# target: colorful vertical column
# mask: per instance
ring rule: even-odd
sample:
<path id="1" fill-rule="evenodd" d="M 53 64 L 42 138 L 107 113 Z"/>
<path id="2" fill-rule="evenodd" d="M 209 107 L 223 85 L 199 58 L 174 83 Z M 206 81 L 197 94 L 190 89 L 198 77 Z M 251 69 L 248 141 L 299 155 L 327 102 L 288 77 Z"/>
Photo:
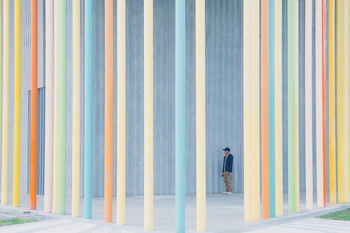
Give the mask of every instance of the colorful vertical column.
<path id="1" fill-rule="evenodd" d="M 295 75 L 293 79 L 294 79 L 294 92 L 295 90 L 294 97 L 294 103 L 295 109 L 294 113 L 295 129 L 295 181 L 295 208 L 296 212 L 299 212 L 299 201 L 300 197 L 299 188 L 299 25 L 299 1 L 294 1 L 294 6 L 295 4 L 294 11 L 294 23 L 293 21 L 294 27 L 294 57 L 293 55 L 294 61 L 294 73 Z"/>
<path id="2" fill-rule="evenodd" d="M 125 174 L 126 176 L 125 167 L 126 163 L 125 159 L 126 155 L 126 0 L 118 0 L 117 3 L 117 224 L 125 224 Z"/>
<path id="3" fill-rule="evenodd" d="M 336 164 L 335 153 L 335 109 L 335 0 L 329 0 L 328 22 L 329 28 L 328 40 L 329 46 L 329 58 L 328 62 L 329 66 L 329 180 L 330 204 L 335 206 L 336 202 L 336 172 L 335 168 Z"/>
<path id="4" fill-rule="evenodd" d="M 113 193 L 113 0 L 106 0 L 105 3 L 105 189 L 104 218 L 105 222 L 112 222 Z"/>
<path id="5" fill-rule="evenodd" d="M 3 63 L 3 75 L 2 79 L 3 83 L 2 95 L 3 93 L 2 125 L 2 159 L 1 164 L 2 168 L 1 183 L 1 205 L 7 205 L 8 197 L 8 155 L 9 133 L 9 67 L 9 8 L 9 0 L 4 0 L 3 3 Z"/>
<path id="6" fill-rule="evenodd" d="M 299 205 L 299 133 L 299 129 L 298 93 L 299 89 L 298 74 L 298 1 L 288 1 L 288 33 L 288 82 L 288 200 L 289 212 L 297 212 Z"/>
<path id="7" fill-rule="evenodd" d="M 274 42 L 275 37 L 274 36 L 275 32 L 274 25 L 275 18 L 274 17 L 275 0 L 269 0 L 268 29 L 268 35 L 269 33 L 268 40 L 269 50 L 268 54 L 269 70 L 268 81 L 269 89 L 268 87 L 269 95 L 269 203 L 270 217 L 275 217 L 276 213 L 276 195 L 275 172 L 275 69 L 274 46 L 275 40 Z"/>
<path id="8" fill-rule="evenodd" d="M 85 218 L 92 218 L 92 146 L 93 142 L 92 137 L 92 105 L 93 83 L 93 26 L 92 22 L 93 18 L 93 0 L 86 0 L 85 3 L 85 18 L 84 16 L 85 24 L 85 61 L 84 65 L 85 73 L 84 113 L 84 214 Z"/>
<path id="9" fill-rule="evenodd" d="M 270 216 L 269 203 L 270 202 L 269 197 L 269 138 L 269 0 L 262 0 L 261 3 L 261 90 L 260 88 L 261 96 L 261 160 L 261 186 L 262 204 L 262 217 L 267 218 Z"/>
<path id="10" fill-rule="evenodd" d="M 186 87 L 185 83 L 186 77 L 186 72 L 185 68 L 186 60 L 185 40 L 186 42 L 185 17 L 185 0 L 176 0 L 175 3 L 175 171 L 176 177 L 175 176 L 176 211 L 176 233 L 185 232 L 185 184 L 186 186 L 185 177 L 186 168 L 185 157 L 185 99 Z"/>
<path id="11" fill-rule="evenodd" d="M 197 231 L 202 232 L 206 230 L 206 116 L 206 69 L 205 71 L 206 64 L 205 37 L 206 29 L 205 24 L 206 20 L 205 13 L 206 10 L 205 5 L 205 0 L 196 1 L 196 191 Z"/>
<path id="12" fill-rule="evenodd" d="M 38 109 L 38 84 L 37 80 L 38 74 L 38 22 L 37 18 L 38 14 L 38 7 L 37 0 L 31 0 L 31 27 L 32 31 L 31 40 L 31 93 L 31 120 L 30 151 L 30 209 L 34 210 L 36 207 L 37 181 L 37 131 Z"/>
<path id="13" fill-rule="evenodd" d="M 275 72 L 275 82 L 274 86 L 275 90 L 275 151 L 275 189 L 276 194 L 275 207 L 277 216 L 283 216 L 283 165 L 282 136 L 283 138 L 282 131 L 282 0 L 275 0 L 275 5 L 274 12 L 275 16 L 274 25 L 275 36 L 274 42 Z"/>
<path id="14" fill-rule="evenodd" d="M 73 1 L 73 7 L 72 11 L 73 15 L 73 89 L 73 105 L 72 109 L 73 113 L 72 138 L 72 201 L 72 216 L 79 216 L 80 198 L 80 108 L 80 81 L 81 77 L 80 72 L 80 45 L 80 1 Z"/>
<path id="15" fill-rule="evenodd" d="M 344 142 L 350 142 L 350 121 L 349 117 L 350 103 L 349 99 L 350 97 L 349 93 L 350 89 L 349 74 L 349 25 L 350 27 L 349 20 L 349 7 L 350 5 L 348 1 L 344 1 L 343 11 L 344 17 L 343 26 L 343 30 L 344 36 L 342 44 L 343 44 L 343 52 L 344 50 L 343 57 L 343 79 L 344 81 L 342 87 L 343 89 L 342 93 L 344 102 L 343 107 L 343 124 L 344 128 L 343 133 L 343 138 Z M 343 157 L 343 176 L 344 202 L 350 202 L 350 149 L 348 143 L 344 143 L 343 146 L 344 150 Z"/>
<path id="16" fill-rule="evenodd" d="M 66 20 L 66 0 L 61 0 L 59 8 L 60 8 L 60 15 L 61 21 L 59 29 L 60 37 L 59 47 L 60 51 L 59 59 L 60 75 L 59 85 L 60 87 L 59 91 L 60 95 L 59 104 L 59 162 L 59 177 L 58 181 L 59 185 L 58 210 L 60 214 L 65 214 L 66 198 Z"/>
<path id="17" fill-rule="evenodd" d="M 153 207 L 153 147 L 154 143 L 153 138 L 154 121 L 153 114 L 153 0 L 145 0 L 144 3 L 144 162 L 144 228 L 147 230 L 153 230 L 153 218 L 154 214 Z"/>
<path id="18" fill-rule="evenodd" d="M 343 122 L 343 90 L 342 90 L 344 78 L 350 78 L 343 76 L 343 57 L 344 49 L 342 44 L 343 38 L 343 33 L 344 27 L 343 29 L 344 19 L 343 14 L 344 0 L 337 0 L 337 10 L 336 18 L 337 16 L 336 27 L 336 46 L 337 54 L 336 52 L 337 59 L 336 68 L 337 77 L 336 75 L 337 81 L 337 88 L 336 86 L 337 92 L 337 132 L 337 168 L 338 200 L 339 204 L 344 202 L 343 193 L 343 153 L 344 155 L 343 146 L 343 129 L 344 131 Z"/>
<path id="19" fill-rule="evenodd" d="M 326 136 L 327 138 L 326 129 L 326 24 L 326 20 L 327 4 L 326 0 L 322 0 L 322 105 L 323 127 L 322 126 L 323 133 L 323 202 L 324 200 L 323 206 L 326 206 L 327 200 L 327 170 L 326 166 L 327 162 L 327 156 L 326 145 L 327 141 Z"/>
<path id="20" fill-rule="evenodd" d="M 3 4 L 0 4 L 0 55 L 1 53 L 0 60 L 0 116 L 3 116 L 2 108 L 3 102 L 3 79 L 4 81 L 3 75 L 4 77 L 3 68 L 3 62 L 5 59 L 3 60 L 3 51 L 5 51 L 3 48 L 3 35 L 5 35 L 5 33 L 3 33 L 3 28 L 5 28 L 3 24 Z M 0 118 L 0 127 L 2 127 L 2 121 Z M 2 141 L 3 139 L 0 134 L 0 140 Z M 2 151 L 2 148 L 1 149 Z M 1 194 L 2 196 L 2 193 Z"/>
<path id="21" fill-rule="evenodd" d="M 45 3 L 46 8 L 46 12 L 45 17 L 46 21 L 45 28 L 46 32 L 45 39 L 46 37 L 45 53 L 46 51 L 45 58 L 46 73 L 45 84 L 45 147 L 45 174 L 44 207 L 44 211 L 47 212 L 51 211 L 52 207 L 52 173 L 53 137 L 53 0 L 47 0 Z"/>
<path id="22" fill-rule="evenodd" d="M 60 19 L 59 10 L 59 1 L 54 1 L 54 144 L 53 149 L 54 147 L 53 170 L 53 201 L 52 199 L 53 205 L 53 213 L 58 213 L 58 187 L 59 153 L 59 133 L 58 135 L 59 129 L 59 51 L 60 53 L 59 46 L 59 37 L 60 39 L 59 32 Z"/>
<path id="23" fill-rule="evenodd" d="M 14 148 L 13 173 L 13 206 L 19 206 L 19 190 L 20 168 L 20 114 L 21 92 L 21 0 L 16 0 L 15 3 L 15 111 L 14 134 Z"/>
<path id="24" fill-rule="evenodd" d="M 316 171 L 317 207 L 323 207 L 323 143 L 322 139 L 323 139 L 322 125 L 323 121 L 322 105 L 323 101 L 322 92 L 322 1 L 318 0 L 319 1 L 315 1 L 315 70 L 316 74 L 315 75 L 316 81 L 315 85 L 316 97 Z"/>
<path id="25" fill-rule="evenodd" d="M 252 221 L 260 219 L 260 121 L 259 76 L 259 70 L 260 32 L 260 6 L 259 1 L 253 0 L 246 0 L 243 5 L 243 18 L 243 55 L 244 59 L 243 66 L 243 72 L 244 78 L 243 82 L 244 130 L 244 217 L 245 221 Z"/>
<path id="26" fill-rule="evenodd" d="M 313 209 L 313 158 L 312 147 L 313 143 L 312 130 L 312 77 L 312 19 L 312 0 L 306 0 L 305 5 L 305 146 L 306 150 L 305 157 L 305 166 L 306 174 L 305 178 L 306 184 L 306 209 Z"/>

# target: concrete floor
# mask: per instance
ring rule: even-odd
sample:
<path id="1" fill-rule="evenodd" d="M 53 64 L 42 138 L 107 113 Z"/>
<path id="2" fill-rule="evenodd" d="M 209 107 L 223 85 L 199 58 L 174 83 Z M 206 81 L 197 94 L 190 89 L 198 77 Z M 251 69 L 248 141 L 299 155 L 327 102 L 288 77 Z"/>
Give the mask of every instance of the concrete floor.
<path id="1" fill-rule="evenodd" d="M 290 222 L 301 220 L 319 215 L 333 210 L 339 208 L 344 208 L 349 205 L 340 205 L 319 209 L 316 208 L 310 211 L 305 211 L 305 204 L 303 200 L 303 194 L 301 194 L 300 213 L 296 214 L 288 214 L 287 204 L 286 199 L 284 204 L 285 214 L 283 217 L 273 218 L 250 223 L 243 222 L 243 194 L 236 193 L 230 196 L 217 194 L 207 194 L 207 232 L 239 232 L 252 231 Z M 45 213 L 42 211 L 43 207 L 43 197 L 38 195 L 38 210 L 33 213 L 40 216 L 42 215 L 51 219 L 67 219 L 73 222 L 81 222 L 88 225 L 94 226 L 93 229 L 102 229 L 106 227 L 117 230 L 112 232 L 143 232 L 143 197 L 127 197 L 126 202 L 126 225 L 121 227 L 113 223 L 106 224 L 103 222 L 104 202 L 103 198 L 95 198 L 93 201 L 93 220 L 87 220 L 81 217 L 75 218 L 70 217 L 70 200 L 67 200 L 67 210 L 65 216 Z M 154 232 L 174 232 L 175 228 L 175 200 L 174 196 L 155 196 L 154 203 Z M 186 197 L 186 232 L 196 232 L 196 207 L 195 196 L 191 195 Z M 10 206 L 0 207 L 0 212 L 5 210 L 20 211 L 28 210 L 28 196 L 21 199 L 21 208 L 14 208 Z M 113 216 L 114 222 L 116 215 L 116 199 L 113 208 Z M 83 200 L 81 200 L 81 216 L 83 215 Z M 93 232 L 87 230 L 83 232 Z"/>

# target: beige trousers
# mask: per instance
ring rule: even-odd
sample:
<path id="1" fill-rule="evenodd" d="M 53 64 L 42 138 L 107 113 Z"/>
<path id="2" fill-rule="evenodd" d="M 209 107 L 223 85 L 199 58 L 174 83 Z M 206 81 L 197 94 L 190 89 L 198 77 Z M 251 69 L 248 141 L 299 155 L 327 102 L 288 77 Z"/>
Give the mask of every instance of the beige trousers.
<path id="1" fill-rule="evenodd" d="M 225 191 L 228 192 L 233 192 L 232 179 L 232 173 L 225 173 L 223 176 L 224 181 L 225 185 L 225 189 L 226 187 Z"/>

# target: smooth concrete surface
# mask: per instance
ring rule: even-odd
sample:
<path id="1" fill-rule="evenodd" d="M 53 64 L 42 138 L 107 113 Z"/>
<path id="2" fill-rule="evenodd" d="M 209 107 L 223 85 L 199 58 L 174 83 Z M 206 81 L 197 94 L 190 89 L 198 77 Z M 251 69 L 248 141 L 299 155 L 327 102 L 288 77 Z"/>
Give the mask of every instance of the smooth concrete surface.
<path id="1" fill-rule="evenodd" d="M 67 199 L 67 211 L 66 215 L 58 215 L 42 212 L 43 196 L 38 196 L 38 210 L 30 213 L 42 219 L 48 219 L 38 223 L 31 223 L 26 229 L 23 224 L 17 226 L 21 230 L 15 231 L 16 226 L 1 228 L 0 232 L 84 232 L 148 232 L 143 230 L 143 196 L 127 197 L 126 210 L 126 225 L 121 226 L 115 225 L 116 213 L 116 200 L 113 201 L 113 223 L 103 223 L 104 200 L 101 198 L 93 198 L 93 219 L 89 220 L 79 217 L 70 217 L 71 208 L 69 199 Z M 350 204 L 342 205 L 330 206 L 320 209 L 316 208 L 310 211 L 306 211 L 305 206 L 305 193 L 301 193 L 301 212 L 296 214 L 287 214 L 287 208 L 288 206 L 286 200 L 284 206 L 285 216 L 248 223 L 243 221 L 243 194 L 234 194 L 229 196 L 220 194 L 210 195 L 207 196 L 207 232 L 245 232 L 261 230 L 271 228 L 285 230 L 290 227 L 295 227 L 293 224 L 329 212 L 335 209 L 350 207 Z M 174 196 L 155 196 L 154 205 L 154 232 L 175 232 L 175 200 Z M 195 206 L 196 202 L 195 195 L 186 197 L 186 232 L 196 232 L 196 228 L 195 223 L 196 219 Z M 29 195 L 20 201 L 20 208 L 15 208 L 11 206 L 0 206 L 0 213 L 16 213 L 20 216 L 23 216 L 24 211 L 28 211 L 28 201 Z M 81 208 L 81 215 L 83 215 L 83 208 Z M 62 226 L 63 221 L 67 229 Z M 80 203 L 83 207 L 83 198 Z M 264 231 L 267 232 L 275 232 L 273 231 Z"/>

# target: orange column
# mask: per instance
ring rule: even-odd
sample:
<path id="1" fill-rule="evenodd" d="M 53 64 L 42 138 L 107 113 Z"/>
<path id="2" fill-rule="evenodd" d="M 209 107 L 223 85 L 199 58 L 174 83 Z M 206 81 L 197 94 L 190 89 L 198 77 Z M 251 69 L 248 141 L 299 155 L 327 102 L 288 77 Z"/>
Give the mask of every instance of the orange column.
<path id="1" fill-rule="evenodd" d="M 30 209 L 36 209 L 36 200 L 37 178 L 37 107 L 38 109 L 37 102 L 38 95 L 37 90 L 37 73 L 38 75 L 37 64 L 37 39 L 38 41 L 37 33 L 38 29 L 37 28 L 37 0 L 31 0 L 31 23 L 32 31 L 31 46 L 32 50 L 31 65 L 31 123 L 30 152 Z"/>
<path id="2" fill-rule="evenodd" d="M 268 49 L 268 14 L 269 0 L 262 0 L 261 3 L 261 157 L 261 164 L 262 168 L 261 172 L 262 188 L 261 186 L 262 194 L 262 218 L 268 218 L 270 214 L 269 205 L 269 71 L 268 62 L 269 58 Z"/>
<path id="3" fill-rule="evenodd" d="M 113 0 L 106 0 L 105 5 L 105 193 L 104 214 L 104 218 L 105 222 L 112 222 L 112 210 L 113 202 L 112 198 L 113 186 Z"/>
<path id="4" fill-rule="evenodd" d="M 326 59 L 326 48 L 325 50 L 326 42 L 326 0 L 322 0 L 322 100 L 323 122 L 323 178 L 324 206 L 326 206 L 327 200 L 327 184 L 326 173 L 327 175 L 326 166 Z"/>

